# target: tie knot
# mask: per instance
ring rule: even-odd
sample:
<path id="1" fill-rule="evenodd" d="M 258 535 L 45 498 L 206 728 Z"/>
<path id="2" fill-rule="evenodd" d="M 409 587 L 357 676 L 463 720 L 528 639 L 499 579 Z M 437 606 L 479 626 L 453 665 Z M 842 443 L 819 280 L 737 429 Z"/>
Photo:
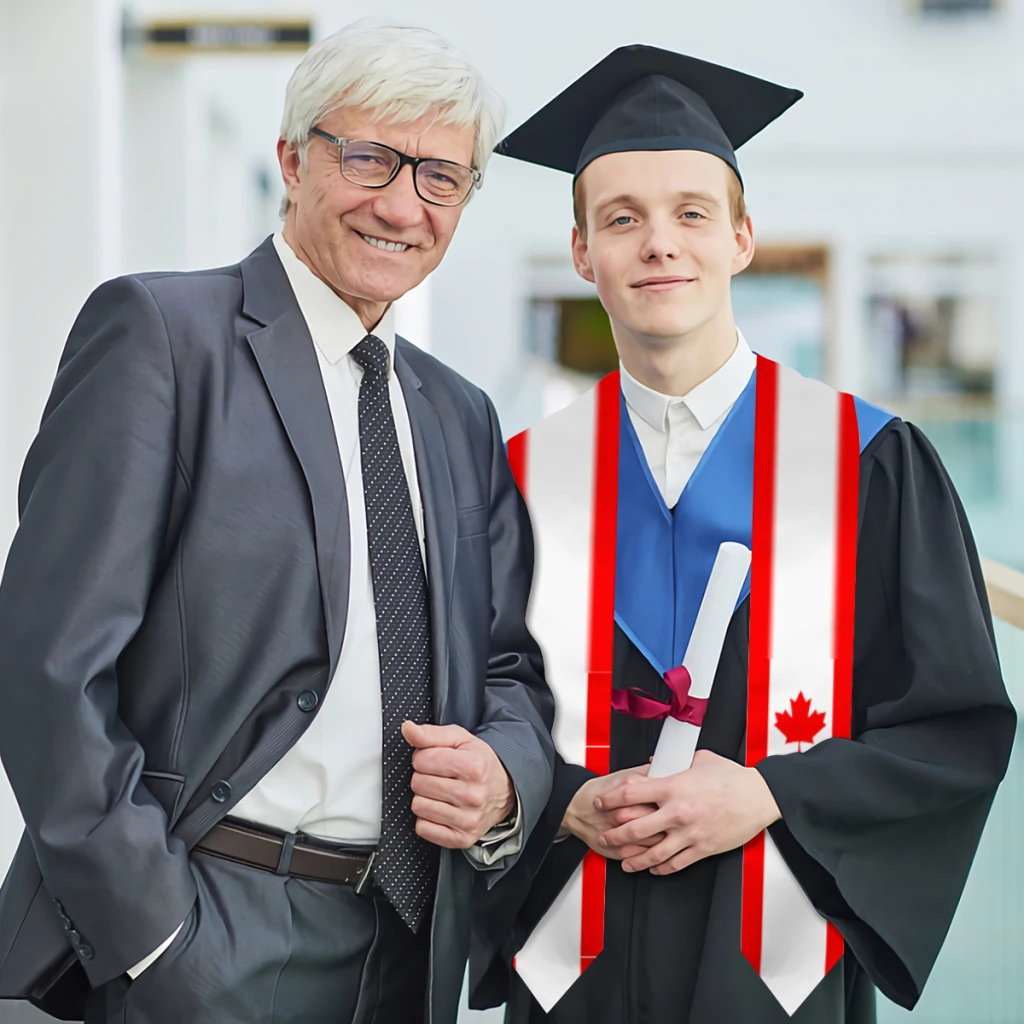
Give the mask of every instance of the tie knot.
<path id="1" fill-rule="evenodd" d="M 362 368 L 366 374 L 374 374 L 385 377 L 387 376 L 389 355 L 387 347 L 381 339 L 371 334 L 369 334 L 352 349 L 351 355 Z"/>

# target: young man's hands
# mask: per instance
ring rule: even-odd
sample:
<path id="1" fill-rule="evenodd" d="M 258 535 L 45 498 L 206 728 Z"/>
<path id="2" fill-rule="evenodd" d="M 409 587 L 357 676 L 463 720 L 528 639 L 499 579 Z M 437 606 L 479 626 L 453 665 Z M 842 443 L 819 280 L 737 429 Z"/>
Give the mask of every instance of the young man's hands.
<path id="1" fill-rule="evenodd" d="M 594 793 L 594 813 L 610 820 L 616 815 L 630 816 L 628 821 L 600 833 L 592 847 L 607 857 L 623 860 L 623 871 L 631 872 L 649 869 L 652 874 L 665 875 L 678 871 L 701 859 L 740 847 L 782 816 L 764 778 L 755 770 L 707 751 L 697 751 L 690 769 L 668 777 L 653 779 L 636 769 L 600 780 L 616 778 L 615 784 Z"/>

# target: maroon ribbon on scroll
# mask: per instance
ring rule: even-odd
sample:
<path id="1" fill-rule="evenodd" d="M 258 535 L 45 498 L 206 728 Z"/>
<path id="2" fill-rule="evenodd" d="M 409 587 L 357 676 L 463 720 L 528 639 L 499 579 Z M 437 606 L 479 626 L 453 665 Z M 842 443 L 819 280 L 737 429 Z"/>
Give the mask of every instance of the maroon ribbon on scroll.
<path id="1" fill-rule="evenodd" d="M 612 691 L 612 705 L 614 710 L 636 718 L 662 720 L 669 717 L 701 727 L 708 702 L 707 698 L 690 697 L 691 678 L 687 669 L 682 665 L 664 673 L 663 678 L 670 691 L 670 698 L 667 703 L 658 700 L 639 688 L 617 689 Z"/>

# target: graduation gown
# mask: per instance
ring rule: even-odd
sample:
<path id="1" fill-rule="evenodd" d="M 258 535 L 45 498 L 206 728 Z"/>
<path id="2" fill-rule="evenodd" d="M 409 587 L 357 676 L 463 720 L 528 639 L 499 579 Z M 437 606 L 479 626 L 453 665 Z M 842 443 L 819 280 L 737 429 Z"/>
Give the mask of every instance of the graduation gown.
<path id="1" fill-rule="evenodd" d="M 875 985 L 902 1007 L 916 1004 L 952 920 L 994 796 L 1007 764 L 1017 719 L 1001 679 L 986 593 L 973 539 L 960 502 L 934 450 L 917 428 L 857 405 L 872 438 L 861 450 L 851 740 L 828 739 L 801 753 L 770 756 L 757 765 L 783 814 L 769 830 L 786 863 L 821 915 L 837 926 L 846 942 L 845 955 L 790 1018 L 743 956 L 740 945 L 741 848 L 709 858 L 669 876 L 623 873 L 617 861 L 608 860 L 603 951 L 546 1016 L 510 963 L 584 856 L 586 845 L 574 837 L 553 842 L 567 805 L 592 772 L 558 759 L 552 795 L 515 868 L 493 889 L 480 888 L 471 961 L 471 1007 L 482 1008 L 508 1002 L 508 1024 L 754 1024 L 867 1024 L 875 1019 Z M 749 485 L 735 478 L 735 465 L 751 461 L 753 382 L 720 429 L 672 513 L 665 508 L 624 413 L 619 475 L 646 472 L 649 493 L 620 486 L 613 687 L 640 687 L 663 701 L 669 696 L 661 677 L 666 658 L 680 658 L 688 636 L 658 636 L 678 618 L 693 620 L 718 542 L 738 538 L 734 512 L 749 500 Z M 750 597 L 743 598 L 730 623 L 697 747 L 744 763 Z M 645 764 L 653 753 L 662 723 L 615 714 L 612 721 L 610 771 Z M 642 538 L 644 514 L 631 517 L 630 504 L 656 496 L 671 525 L 668 552 L 661 537 Z"/>

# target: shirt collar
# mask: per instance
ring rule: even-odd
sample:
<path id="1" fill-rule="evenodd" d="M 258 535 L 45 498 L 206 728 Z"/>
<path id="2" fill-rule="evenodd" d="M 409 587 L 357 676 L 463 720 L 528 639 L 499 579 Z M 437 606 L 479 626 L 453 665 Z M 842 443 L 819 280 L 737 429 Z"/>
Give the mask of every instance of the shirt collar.
<path id="1" fill-rule="evenodd" d="M 316 347 L 328 362 L 335 365 L 368 335 L 357 313 L 308 267 L 295 253 L 279 231 L 274 234 L 273 242 Z M 393 307 L 390 305 L 372 333 L 386 344 L 392 366 L 394 361 L 395 339 Z"/>
<path id="2" fill-rule="evenodd" d="M 737 329 L 737 345 L 728 360 L 714 373 L 681 397 L 665 395 L 646 386 L 638 381 L 620 364 L 620 383 L 627 405 L 653 428 L 663 433 L 667 432 L 669 409 L 679 405 L 685 406 L 695 418 L 702 430 L 706 430 L 729 410 L 744 390 L 756 365 L 756 357 L 747 344 L 741 332 Z"/>

